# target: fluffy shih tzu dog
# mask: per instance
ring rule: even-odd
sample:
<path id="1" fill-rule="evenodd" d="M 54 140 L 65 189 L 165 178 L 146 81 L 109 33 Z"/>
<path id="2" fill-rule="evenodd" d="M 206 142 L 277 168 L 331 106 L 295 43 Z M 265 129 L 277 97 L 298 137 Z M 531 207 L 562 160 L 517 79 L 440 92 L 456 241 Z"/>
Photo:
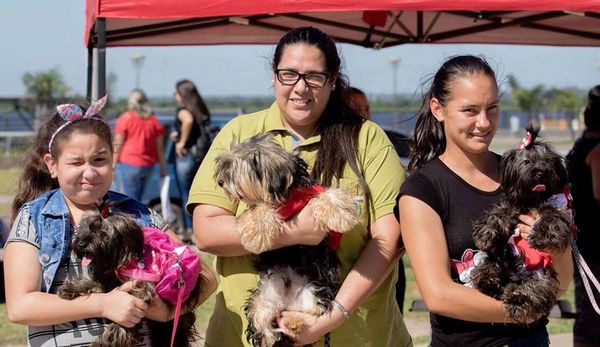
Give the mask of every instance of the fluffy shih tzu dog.
<path id="1" fill-rule="evenodd" d="M 572 219 L 570 208 L 572 199 L 567 189 L 568 181 L 565 160 L 547 144 L 536 139 L 540 128 L 528 126 L 527 135 L 517 149 L 510 150 L 503 155 L 500 164 L 500 178 L 504 197 L 473 224 L 473 236 L 476 246 L 485 253 L 485 257 L 476 265 L 471 274 L 472 285 L 483 293 L 503 301 L 510 317 L 515 321 L 525 324 L 548 314 L 556 301 L 559 285 L 548 251 L 565 251 L 571 242 L 572 232 Z M 520 215 L 536 212 L 539 216 L 527 238 L 522 237 L 517 229 Z"/>
<path id="2" fill-rule="evenodd" d="M 72 248 L 78 258 L 82 258 L 82 267 L 91 267 L 94 271 L 88 271 L 87 275 L 82 275 L 78 278 L 65 281 L 58 291 L 60 298 L 71 300 L 94 293 L 107 293 L 132 278 L 126 278 L 124 269 L 134 267 L 133 271 L 145 271 L 141 263 L 147 261 L 150 256 L 145 240 L 145 232 L 131 216 L 117 212 L 90 213 L 82 219 L 79 229 L 73 237 Z M 189 298 L 183 302 L 182 309 L 190 312 L 180 315 L 174 342 L 174 346 L 189 346 L 191 342 L 196 341 L 198 337 L 194 324 L 196 318 L 192 308 L 195 307 L 202 279 L 198 275 L 186 274 L 186 279 L 191 277 L 198 278 L 193 288 L 188 288 Z M 105 327 L 103 334 L 91 345 L 97 347 L 125 347 L 140 343 L 143 339 L 138 333 L 138 327 L 126 328 L 115 323 L 111 323 Z M 147 320 L 153 346 L 170 346 L 174 321 L 162 322 Z M 155 280 L 135 280 L 130 294 L 150 304 L 162 283 Z M 167 266 L 172 268 L 171 260 L 161 255 L 152 254 L 154 258 L 152 267 L 153 274 L 145 274 L 152 277 L 154 273 L 166 271 Z M 110 207 L 103 207 L 104 211 L 110 211 Z M 156 233 L 165 234 L 155 228 Z M 178 289 L 166 289 L 172 292 Z M 158 271 L 156 263 L 161 267 Z"/>
<path id="3" fill-rule="evenodd" d="M 350 230 L 357 224 L 357 210 L 354 200 L 346 190 L 338 188 L 325 188 L 315 185 L 308 172 L 306 163 L 298 156 L 288 152 L 273 141 L 271 134 L 253 136 L 240 144 L 232 143 L 230 150 L 219 155 L 216 160 L 215 180 L 231 200 L 244 202 L 249 208 L 237 217 L 237 226 L 243 247 L 255 255 L 254 264 L 260 278 L 257 288 L 253 289 L 244 307 L 249 323 L 246 333 L 248 340 L 258 347 L 283 346 L 294 346 L 292 342 L 274 323 L 283 311 L 298 311 L 317 317 L 332 310 L 332 302 L 339 288 L 339 261 L 335 253 L 341 234 Z M 310 209 L 317 228 L 324 231 L 333 231 L 318 246 L 297 245 L 271 250 L 276 239 L 284 233 L 284 221 L 299 212 L 303 208 Z M 299 333 L 305 328 L 302 318 L 291 318 L 279 322 L 290 330 Z"/>

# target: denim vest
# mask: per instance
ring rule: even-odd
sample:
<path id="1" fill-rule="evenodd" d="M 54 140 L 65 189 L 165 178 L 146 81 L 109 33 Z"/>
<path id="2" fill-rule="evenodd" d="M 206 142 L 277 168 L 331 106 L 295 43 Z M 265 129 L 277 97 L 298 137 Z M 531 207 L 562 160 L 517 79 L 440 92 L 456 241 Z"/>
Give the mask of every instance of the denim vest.
<path id="1" fill-rule="evenodd" d="M 58 268 L 62 261 L 69 258 L 71 250 L 72 227 L 69 218 L 69 211 L 60 189 L 56 189 L 45 193 L 31 202 L 26 203 L 23 207 L 29 209 L 30 217 L 38 237 L 40 245 L 38 256 L 42 269 L 42 291 L 47 293 L 50 289 Z M 114 202 L 119 211 L 132 215 L 141 227 L 153 226 L 149 208 L 145 205 L 125 195 L 109 191 L 103 200 Z"/>

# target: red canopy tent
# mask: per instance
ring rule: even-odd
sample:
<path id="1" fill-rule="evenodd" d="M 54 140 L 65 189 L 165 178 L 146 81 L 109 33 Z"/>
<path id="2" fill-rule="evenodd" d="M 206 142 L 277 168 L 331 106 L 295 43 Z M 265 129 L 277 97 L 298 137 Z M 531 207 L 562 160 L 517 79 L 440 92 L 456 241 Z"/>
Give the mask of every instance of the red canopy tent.
<path id="1" fill-rule="evenodd" d="M 179 0 L 175 1 L 155 0 L 87 0 L 85 41 L 88 47 L 88 97 L 91 93 L 93 49 L 98 47 L 98 95 L 104 94 L 105 48 L 116 46 L 206 45 L 223 44 L 271 44 L 277 42 L 284 32 L 297 26 L 310 25 L 324 30 L 338 41 L 377 49 L 407 43 L 486 43 L 573 46 L 600 46 L 600 0 L 346 0 Z"/>

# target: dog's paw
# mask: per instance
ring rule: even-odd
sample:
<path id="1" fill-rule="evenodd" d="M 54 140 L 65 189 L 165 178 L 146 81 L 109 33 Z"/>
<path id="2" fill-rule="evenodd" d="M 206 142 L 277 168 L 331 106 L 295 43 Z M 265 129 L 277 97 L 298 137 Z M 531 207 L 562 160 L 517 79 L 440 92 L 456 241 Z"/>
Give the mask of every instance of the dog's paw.
<path id="1" fill-rule="evenodd" d="M 284 232 L 283 221 L 275 209 L 267 205 L 258 205 L 246 211 L 237 218 L 237 226 L 241 241 L 242 246 L 251 253 L 258 254 L 273 248 L 276 239 Z"/>
<path id="2" fill-rule="evenodd" d="M 307 207 L 311 208 L 311 211 L 315 221 L 316 227 L 320 230 L 331 230 L 343 233 L 349 231 L 358 223 L 357 208 L 351 195 L 347 190 L 340 188 L 330 188 L 310 201 Z"/>
<path id="3" fill-rule="evenodd" d="M 72 300 L 81 296 L 85 296 L 89 295 L 93 293 L 102 293 L 102 286 L 97 282 L 90 280 L 84 279 L 74 281 L 65 281 L 58 289 L 57 293 L 61 299 Z"/>
<path id="4" fill-rule="evenodd" d="M 551 272 L 544 271 L 534 273 L 527 277 L 523 278 L 517 283 L 510 283 L 505 288 L 502 300 L 505 304 L 509 315 L 513 320 L 522 324 L 532 323 L 541 317 L 549 314 L 556 301 L 556 297 L 558 293 L 558 282 L 554 277 Z"/>
<path id="5" fill-rule="evenodd" d="M 141 342 L 139 338 L 135 334 L 135 329 L 128 329 L 121 326 L 115 323 L 111 323 L 105 328 L 103 333 L 96 341 L 91 344 L 92 347 L 125 347 L 132 346 Z"/>
<path id="6" fill-rule="evenodd" d="M 298 314 L 297 316 L 290 312 L 289 314 L 281 318 L 279 322 L 281 326 L 287 330 L 292 332 L 296 335 L 300 334 L 304 329 L 306 327 L 306 323 L 304 322 L 303 315 Z"/>
<path id="7" fill-rule="evenodd" d="M 563 252 L 571 243 L 571 217 L 565 212 L 551 208 L 545 207 L 540 209 L 539 208 L 540 218 L 534 223 L 533 230 L 529 235 L 528 240 L 531 246 L 538 249 L 553 250 Z"/>

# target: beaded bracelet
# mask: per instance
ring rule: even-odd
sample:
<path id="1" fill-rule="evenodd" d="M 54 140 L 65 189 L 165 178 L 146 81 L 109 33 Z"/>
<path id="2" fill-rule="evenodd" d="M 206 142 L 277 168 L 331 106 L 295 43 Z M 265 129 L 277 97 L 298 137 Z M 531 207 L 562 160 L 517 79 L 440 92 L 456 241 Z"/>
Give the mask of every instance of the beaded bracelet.
<path id="1" fill-rule="evenodd" d="M 345 319 L 347 319 L 350 317 L 350 313 L 346 308 L 346 307 L 336 300 L 334 300 L 336 299 L 332 300 L 332 304 L 341 312 Z"/>

